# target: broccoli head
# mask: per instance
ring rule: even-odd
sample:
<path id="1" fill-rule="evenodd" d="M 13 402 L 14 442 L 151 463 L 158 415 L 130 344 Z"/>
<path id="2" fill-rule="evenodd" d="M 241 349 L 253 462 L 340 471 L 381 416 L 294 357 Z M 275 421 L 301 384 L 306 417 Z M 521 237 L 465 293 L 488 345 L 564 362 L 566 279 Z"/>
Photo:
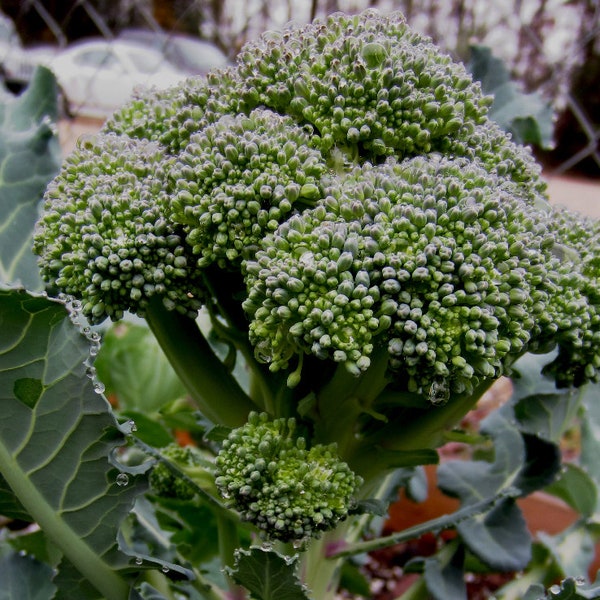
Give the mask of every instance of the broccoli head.
<path id="1" fill-rule="evenodd" d="M 216 485 L 228 505 L 237 509 L 244 519 L 251 522 L 273 539 L 288 541 L 318 536 L 321 532 L 331 529 L 341 520 L 346 518 L 353 504 L 353 497 L 361 481 L 337 455 L 335 446 L 315 445 L 307 449 L 305 439 L 297 435 L 295 419 L 272 419 L 265 413 L 252 413 L 246 425 L 233 430 L 225 441 L 216 459 Z"/>
<path id="2" fill-rule="evenodd" d="M 79 146 L 47 191 L 34 245 L 47 283 L 82 300 L 84 312 L 96 323 L 107 317 L 118 319 L 128 310 L 144 316 L 151 303 L 192 315 L 205 303 L 225 322 L 243 330 L 229 337 L 238 344 L 253 343 L 256 357 L 272 370 L 295 369 L 289 383 L 297 383 L 300 363 L 308 356 L 341 365 L 358 377 L 385 350 L 389 377 L 410 390 L 437 398 L 473 390 L 480 382 L 500 377 L 523 352 L 559 348 L 554 373 L 564 386 L 598 379 L 597 225 L 549 208 L 539 168 L 528 149 L 518 145 L 487 116 L 491 101 L 465 70 L 424 37 L 410 30 L 402 16 L 369 10 L 354 16 L 338 13 L 304 26 L 294 26 L 244 46 L 235 65 L 186 82 L 168 91 L 146 91 L 114 114 L 97 137 Z"/>
<path id="3" fill-rule="evenodd" d="M 267 233 L 273 231 L 299 207 L 310 205 L 322 196 L 321 181 L 326 171 L 326 166 L 320 152 L 313 148 L 308 132 L 290 118 L 265 109 L 256 109 L 248 115 L 225 116 L 191 136 L 189 143 L 170 172 L 171 179 L 176 182 L 176 190 L 169 207 L 171 220 L 186 225 L 188 233 L 186 241 L 199 256 L 198 267 L 215 263 L 222 267 L 241 262 L 242 256 L 252 256 Z"/>
<path id="4" fill-rule="evenodd" d="M 197 488 L 205 486 L 212 479 L 209 474 L 210 464 L 199 449 L 194 446 L 181 446 L 176 443 L 172 443 L 162 449 L 161 454 L 164 460 L 160 460 L 154 464 L 149 475 L 149 482 L 151 491 L 158 496 L 181 500 L 190 500 L 196 496 L 198 492 Z"/>

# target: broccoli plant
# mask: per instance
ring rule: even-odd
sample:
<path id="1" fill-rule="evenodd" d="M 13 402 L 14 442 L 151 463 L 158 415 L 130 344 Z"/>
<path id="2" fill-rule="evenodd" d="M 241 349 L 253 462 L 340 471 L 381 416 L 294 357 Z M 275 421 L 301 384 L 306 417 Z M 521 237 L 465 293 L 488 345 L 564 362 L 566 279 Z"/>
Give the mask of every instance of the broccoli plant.
<path id="1" fill-rule="evenodd" d="M 47 187 L 32 243 L 49 293 L 58 293 L 92 327 L 134 316 L 145 320 L 188 393 L 186 418 L 179 422 L 168 409 L 160 413 L 162 432 L 187 428 L 202 450 L 152 443 L 153 433 L 129 427 L 121 468 L 151 482 L 120 539 L 133 558 L 123 575 L 136 591 L 169 597 L 334 599 L 343 574 L 344 559 L 422 531 L 455 526 L 460 537 L 422 568 L 426 588 L 413 588 L 410 598 L 443 597 L 470 557 L 496 570 L 524 570 L 531 558 L 531 543 L 515 499 L 555 482 L 561 472 L 556 443 L 565 429 L 545 427 L 514 404 L 485 423 L 480 436 L 495 445 L 495 453 L 469 470 L 444 465 L 440 484 L 463 502 L 458 513 L 384 540 L 360 541 L 401 485 L 415 479 L 421 466 L 439 462 L 438 448 L 461 435 L 455 428 L 499 377 L 516 376 L 531 353 L 544 357 L 537 372 L 568 417 L 576 413 L 585 389 L 600 379 L 600 290 L 598 282 L 599 222 L 550 206 L 540 168 L 528 148 L 515 143 L 488 115 L 492 101 L 462 67 L 408 27 L 402 15 L 367 11 L 355 16 L 336 14 L 314 23 L 269 33 L 243 48 L 234 65 L 166 91 L 144 90 L 112 116 L 95 137 L 82 140 Z M 206 574 L 198 539 L 181 533 L 215 526 L 224 574 Z M 148 539 L 159 529 L 171 532 L 171 551 Z M 168 562 L 172 580 L 147 570 Z"/>

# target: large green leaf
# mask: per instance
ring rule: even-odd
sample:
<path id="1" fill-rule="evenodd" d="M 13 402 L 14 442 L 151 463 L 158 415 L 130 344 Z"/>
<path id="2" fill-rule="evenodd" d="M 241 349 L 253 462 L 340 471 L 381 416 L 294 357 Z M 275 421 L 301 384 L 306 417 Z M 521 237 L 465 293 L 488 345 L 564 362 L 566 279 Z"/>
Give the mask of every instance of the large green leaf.
<path id="1" fill-rule="evenodd" d="M 0 282 L 11 283 L 19 282 L 32 290 L 39 290 L 43 287 L 35 257 L 31 249 L 33 228 L 38 216 L 38 204 L 49 181 L 56 173 L 60 165 L 60 149 L 54 126 L 57 117 L 56 84 L 54 77 L 48 69 L 41 67 L 36 71 L 28 88 L 21 96 L 0 103 Z"/>
<path id="2" fill-rule="evenodd" d="M 109 458 L 125 443 L 125 435 L 116 422 L 107 402 L 91 379 L 89 341 L 71 321 L 69 311 L 63 303 L 24 291 L 0 286 L 0 473 L 12 491 L 0 487 L 0 504 L 10 504 L 6 497 L 13 493 L 30 517 L 58 547 L 65 557 L 55 582 L 60 588 L 58 598 L 124 600 L 130 597 L 130 586 L 125 574 L 135 561 L 118 550 L 117 537 L 120 524 L 131 509 L 135 497 L 145 489 L 145 482 L 133 474 L 121 473 Z"/>

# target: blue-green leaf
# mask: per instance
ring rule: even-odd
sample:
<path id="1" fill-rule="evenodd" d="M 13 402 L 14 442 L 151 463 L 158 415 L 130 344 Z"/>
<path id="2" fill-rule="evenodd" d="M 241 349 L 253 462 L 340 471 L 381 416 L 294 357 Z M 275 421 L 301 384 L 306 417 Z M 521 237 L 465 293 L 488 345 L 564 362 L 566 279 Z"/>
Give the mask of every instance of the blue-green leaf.
<path id="1" fill-rule="evenodd" d="M 468 68 L 475 79 L 480 81 L 484 92 L 494 96 L 494 101 L 489 114 L 504 130 L 510 132 L 517 143 L 528 144 L 534 144 L 542 148 L 549 149 L 554 147 L 554 130 L 553 111 L 551 105 L 547 102 L 537 93 L 525 93 L 521 90 L 516 82 L 512 81 L 510 73 L 502 61 L 498 58 L 493 56 L 490 47 L 476 45 L 471 47 L 471 56 Z"/>
<path id="2" fill-rule="evenodd" d="M 464 546 L 459 544 L 448 560 L 447 557 L 443 556 L 444 552 L 430 558 L 424 559 L 424 575 L 426 586 L 432 597 L 436 600 L 446 600 L 451 598 L 455 600 L 467 599 L 467 591 L 464 579 Z"/>
<path id="3" fill-rule="evenodd" d="M 560 572 L 563 577 L 570 576 L 575 576 L 585 579 L 595 554 L 595 543 L 593 534 L 584 522 L 577 522 L 554 537 L 543 532 L 538 532 L 539 541 L 549 549 L 556 569 Z"/>
<path id="4" fill-rule="evenodd" d="M 28 556 L 13 553 L 0 558 L 0 600 L 47 600 L 53 597 L 57 587 L 52 583 L 53 572 L 51 567 Z"/>
<path id="5" fill-rule="evenodd" d="M 121 476 L 108 459 L 126 441 L 106 400 L 96 389 L 90 377 L 89 341 L 71 321 L 68 308 L 61 302 L 20 290 L 0 287 L 0 410 L 0 471 L 5 483 L 0 492 L 0 504 L 11 504 L 7 497 L 14 494 L 30 519 L 35 521 L 64 555 L 56 581 L 60 591 L 56 598 L 105 598 L 109 600 L 126 600 L 131 592 L 125 573 L 133 564 L 133 559 L 119 551 L 117 538 L 120 523 L 129 512 L 136 496 L 145 490 L 145 483 L 133 474 Z M 38 383 L 26 385 L 36 393 L 22 392 L 22 380 Z"/>
<path id="6" fill-rule="evenodd" d="M 450 495 L 460 498 L 463 505 L 470 506 L 486 498 L 498 497 L 499 501 L 491 511 L 457 523 L 457 529 L 469 549 L 481 560 L 492 568 L 500 570 L 517 570 L 525 567 L 531 555 L 531 538 L 520 510 L 512 496 L 515 488 L 523 495 L 549 484 L 557 474 L 560 467 L 559 453 L 555 445 L 534 436 L 522 435 L 516 427 L 497 413 L 492 413 L 482 424 L 481 432 L 490 434 L 494 441 L 494 462 L 478 461 L 451 461 L 441 465 L 438 471 L 438 486 Z M 507 492 L 511 492 L 511 497 L 506 497 Z"/>
<path id="7" fill-rule="evenodd" d="M 40 290 L 43 286 L 35 257 L 31 249 L 33 228 L 38 216 L 38 204 L 48 183 L 60 167 L 60 150 L 54 124 L 57 118 L 56 85 L 55 78 L 48 69 L 41 67 L 36 70 L 28 88 L 22 95 L 0 103 L 0 282 L 11 283 L 19 282 L 32 290 Z"/>

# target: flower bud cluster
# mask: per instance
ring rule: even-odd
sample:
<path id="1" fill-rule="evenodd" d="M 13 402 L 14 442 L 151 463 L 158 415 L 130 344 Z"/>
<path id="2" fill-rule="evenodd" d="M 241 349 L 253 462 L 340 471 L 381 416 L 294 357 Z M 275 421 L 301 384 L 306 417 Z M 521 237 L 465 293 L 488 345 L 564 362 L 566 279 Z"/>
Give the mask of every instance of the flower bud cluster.
<path id="1" fill-rule="evenodd" d="M 38 222 L 34 237 L 34 251 L 38 254 L 43 277 L 66 293 L 81 299 L 83 313 L 93 323 L 99 323 L 107 317 L 117 320 L 128 310 L 142 316 L 150 299 L 158 295 L 169 308 L 195 313 L 201 305 L 196 280 L 195 261 L 184 241 L 181 228 L 165 219 L 161 205 L 169 198 L 162 175 L 168 163 L 160 146 L 156 143 L 109 134 L 82 143 L 66 160 L 61 172 L 50 185 L 46 193 L 42 217 Z"/>
<path id="2" fill-rule="evenodd" d="M 557 265 L 552 274 L 552 281 L 556 287 L 547 304 L 541 339 L 541 343 L 547 340 L 558 345 L 558 355 L 546 369 L 555 379 L 559 386 L 578 386 L 588 381 L 600 381 L 600 258 L 597 253 L 600 246 L 600 221 L 562 209 L 554 211 L 551 227 L 560 241 L 553 249 Z"/>
<path id="3" fill-rule="evenodd" d="M 354 170 L 343 183 L 332 186 L 323 202 L 286 222 L 267 241 L 265 248 L 246 264 L 249 297 L 243 305 L 251 317 L 250 333 L 253 343 L 274 370 L 287 367 L 290 356 L 304 351 L 342 363 L 357 374 L 369 367 L 374 344 L 387 344 L 391 368 L 407 378 L 409 389 L 425 393 L 443 380 L 453 392 L 468 391 L 482 379 L 501 376 L 506 355 L 518 355 L 537 331 L 548 297 L 546 282 L 553 238 L 546 225 L 545 214 L 517 196 L 517 189 L 475 162 L 432 155 L 373 167 L 367 165 Z"/>
<path id="4" fill-rule="evenodd" d="M 321 152 L 311 147 L 310 130 L 299 127 L 292 119 L 265 109 L 256 109 L 248 115 L 225 116 L 192 136 L 189 143 L 170 172 L 170 177 L 177 187 L 169 207 L 169 219 L 186 226 L 188 244 L 199 257 L 198 264 L 203 267 L 215 262 L 222 267 L 226 267 L 255 251 L 263 238 L 291 215 L 293 209 L 314 204 L 322 195 L 321 180 L 327 168 Z"/>
<path id="5" fill-rule="evenodd" d="M 409 156 L 436 151 L 448 136 L 464 137 L 465 123 L 477 124 L 484 121 L 491 102 L 471 80 L 464 68 L 439 51 L 430 40 L 410 31 L 400 13 L 383 16 L 376 11 L 365 11 L 359 16 L 336 14 L 324 20 L 277 34 L 273 33 L 245 46 L 238 59 L 238 69 L 243 86 L 241 92 L 247 104 L 268 106 L 289 113 L 301 122 L 311 123 L 319 133 L 319 143 L 325 152 L 336 146 L 357 148 L 362 157 L 369 159 L 383 155 Z"/>
<path id="6" fill-rule="evenodd" d="M 353 502 L 353 497 L 361 481 L 336 454 L 335 446 L 316 445 L 306 449 L 305 439 L 297 435 L 295 419 L 271 419 L 265 414 L 252 413 L 246 425 L 233 430 L 225 441 L 216 459 L 216 485 L 228 505 L 237 509 L 245 520 L 250 521 L 271 539 L 289 541 L 318 536 L 322 532 L 330 529 L 347 516 Z"/>

